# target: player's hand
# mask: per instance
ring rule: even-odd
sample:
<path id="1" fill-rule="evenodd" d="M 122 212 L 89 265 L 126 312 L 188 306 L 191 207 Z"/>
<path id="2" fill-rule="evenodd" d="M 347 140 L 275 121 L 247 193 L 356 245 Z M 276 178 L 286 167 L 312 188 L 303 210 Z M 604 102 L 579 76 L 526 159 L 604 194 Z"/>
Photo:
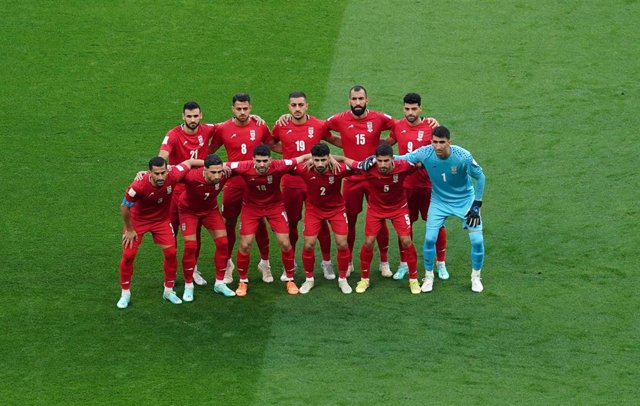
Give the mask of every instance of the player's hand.
<path id="1" fill-rule="evenodd" d="M 434 118 L 430 117 L 427 117 L 426 120 L 427 124 L 433 129 L 434 129 L 439 126 L 439 122 Z"/>
<path id="2" fill-rule="evenodd" d="M 375 155 L 371 155 L 359 162 L 357 166 L 359 170 L 367 171 L 375 164 L 376 160 L 376 156 Z"/>
<path id="3" fill-rule="evenodd" d="M 340 173 L 341 169 L 339 162 L 331 155 L 329 155 L 328 166 L 334 175 Z"/>
<path id="4" fill-rule="evenodd" d="M 280 116 L 276 122 L 279 126 L 285 126 L 292 119 L 292 115 L 290 114 L 284 114 Z"/>
<path id="5" fill-rule="evenodd" d="M 474 200 L 471 207 L 465 215 L 466 223 L 469 227 L 478 227 L 481 223 L 480 209 L 482 205 L 482 201 Z"/>
<path id="6" fill-rule="evenodd" d="M 308 171 L 312 170 L 314 167 L 314 163 L 312 158 L 309 159 L 305 161 L 305 166 Z"/>
<path id="7" fill-rule="evenodd" d="M 222 170 L 223 177 L 228 178 L 230 178 L 232 175 L 232 169 L 225 165 L 223 165 Z"/>
<path id="8" fill-rule="evenodd" d="M 134 229 L 130 231 L 126 230 L 125 231 L 122 237 L 122 243 L 125 248 L 132 248 L 133 246 L 133 242 L 137 240 L 138 238 L 137 234 Z"/>
<path id="9" fill-rule="evenodd" d="M 253 115 L 248 116 L 251 117 L 249 118 L 255 121 L 258 126 L 260 126 L 266 123 L 260 116 L 251 114 Z"/>
<path id="10" fill-rule="evenodd" d="M 149 173 L 146 171 L 138 171 L 134 179 L 135 181 L 139 181 L 142 180 L 143 176 L 147 173 Z"/>

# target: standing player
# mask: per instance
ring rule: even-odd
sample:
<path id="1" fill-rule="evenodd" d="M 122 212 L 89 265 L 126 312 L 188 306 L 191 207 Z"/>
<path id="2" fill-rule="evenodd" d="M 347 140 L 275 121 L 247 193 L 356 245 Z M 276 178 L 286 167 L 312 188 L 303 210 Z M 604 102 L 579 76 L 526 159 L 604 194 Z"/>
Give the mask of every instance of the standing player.
<path id="1" fill-rule="evenodd" d="M 203 116 L 199 104 L 193 101 L 184 104 L 182 112 L 183 123 L 169 131 L 164 138 L 159 151 L 158 155 L 166 160 L 170 163 L 178 163 L 190 159 L 205 159 L 210 142 L 213 137 L 216 126 L 211 124 L 200 124 Z M 171 224 L 176 234 L 180 223 L 178 212 L 178 203 L 180 196 L 184 190 L 184 184 L 177 184 L 172 195 L 170 212 L 171 218 Z M 197 269 L 196 265 L 193 277 L 196 284 L 201 285 L 206 285 L 206 281 Z M 199 232 L 198 239 L 196 257 L 197 258 L 200 246 Z"/>
<path id="2" fill-rule="evenodd" d="M 347 238 L 348 229 L 343 197 L 341 193 L 342 178 L 351 174 L 350 168 L 343 163 L 339 166 L 337 174 L 329 169 L 330 153 L 329 147 L 323 143 L 317 143 L 311 149 L 313 166 L 309 169 L 305 163 L 299 164 L 296 168 L 296 174 L 300 176 L 307 186 L 305 215 L 304 220 L 304 242 L 302 257 L 306 280 L 300 288 L 300 293 L 306 294 L 314 287 L 315 244 L 323 224 L 329 222 L 334 232 L 337 249 L 338 277 L 338 285 L 343 293 L 348 294 L 353 292 L 346 279 L 349 264 L 351 260 L 351 254 L 348 247 Z"/>
<path id="3" fill-rule="evenodd" d="M 298 157 L 294 160 L 278 160 L 272 161 L 270 148 L 266 145 L 262 144 L 254 148 L 252 161 L 231 162 L 227 164 L 233 175 L 240 175 L 244 180 L 246 187 L 246 193 L 242 201 L 242 205 L 240 229 L 240 241 L 237 253 L 237 265 L 240 282 L 236 291 L 237 296 L 246 296 L 248 285 L 248 269 L 250 261 L 250 249 L 258 226 L 265 218 L 269 223 L 281 249 L 282 261 L 287 277 L 287 292 L 293 295 L 298 294 L 298 289 L 293 280 L 294 268 L 294 253 L 289 238 L 289 228 L 280 188 L 280 180 L 284 174 L 293 170 L 298 163 L 310 158 L 309 154 Z"/>
<path id="4" fill-rule="evenodd" d="M 219 124 L 210 148 L 211 153 L 215 152 L 224 144 L 228 162 L 238 162 L 252 159 L 252 152 L 259 144 L 273 145 L 273 140 L 269 129 L 263 122 L 259 123 L 249 120 L 252 107 L 249 94 L 239 93 L 232 97 L 232 108 L 233 118 Z M 225 220 L 228 242 L 228 251 L 231 256 L 236 239 L 236 226 L 242 205 L 245 200 L 245 192 L 246 186 L 242 179 L 229 179 L 224 188 L 222 214 Z M 269 260 L 269 236 L 264 222 L 260 222 L 256 234 L 256 239 L 259 247 L 261 258 L 258 268 L 262 273 L 263 280 L 268 283 L 273 282 Z M 225 283 L 232 283 L 233 262 L 229 259 Z"/>
<path id="5" fill-rule="evenodd" d="M 336 114 L 327 119 L 327 124 L 330 130 L 337 131 L 340 135 L 344 156 L 357 161 L 362 160 L 373 154 L 380 143 L 381 132 L 392 128 L 394 121 L 392 117 L 386 114 L 367 109 L 368 99 L 366 90 L 363 86 L 357 85 L 351 88 L 349 92 L 349 104 L 350 110 Z M 368 187 L 364 175 L 354 175 L 344 181 L 343 192 L 348 223 L 348 243 L 350 251 L 353 252 L 358 214 L 362 211 L 363 199 L 368 193 Z M 388 254 L 389 232 L 385 223 L 381 228 L 377 237 L 380 254 L 380 270 L 383 277 L 392 277 L 388 261 Z"/>
<path id="6" fill-rule="evenodd" d="M 309 153 L 313 145 L 324 140 L 336 145 L 341 146 L 340 138 L 330 132 L 325 122 L 307 114 L 308 106 L 306 95 L 302 92 L 294 92 L 289 95 L 288 108 L 292 119 L 286 123 L 276 123 L 272 132 L 275 143 L 273 150 L 277 152 L 281 152 L 284 159 L 292 159 L 300 155 Z M 285 207 L 289 223 L 289 233 L 291 244 L 294 249 L 298 240 L 298 223 L 302 217 L 302 207 L 307 195 L 307 186 L 301 178 L 286 173 L 282 180 L 282 189 Z M 327 222 L 322 222 L 317 238 L 319 241 L 323 259 L 321 265 L 325 279 L 334 280 L 335 276 L 331 261 L 331 239 Z M 286 273 L 282 273 L 281 280 L 287 280 Z"/>
<path id="7" fill-rule="evenodd" d="M 485 184 L 485 177 L 481 168 L 473 158 L 470 152 L 458 146 L 451 144 L 449 131 L 444 125 L 433 130 L 431 146 L 422 147 L 410 153 L 395 158 L 415 163 L 421 163 L 427 170 L 433 186 L 430 205 L 428 213 L 425 239 L 424 244 L 424 262 L 426 273 L 422 288 L 422 292 L 431 292 L 433 288 L 433 269 L 435 253 L 435 245 L 439 231 L 449 216 L 458 217 L 463 223 L 463 227 L 468 230 L 471 244 L 471 261 L 472 265 L 471 280 L 471 288 L 473 292 L 483 292 L 483 287 L 480 276 L 484 260 L 484 246 L 480 210 Z M 476 180 L 474 189 L 472 178 Z"/>
<path id="8" fill-rule="evenodd" d="M 399 154 L 405 154 L 424 146 L 431 145 L 431 136 L 433 129 L 429 123 L 420 116 L 422 112 L 420 95 L 413 93 L 407 93 L 403 100 L 404 119 L 396 121 L 386 142 L 389 146 L 398 143 Z M 420 215 L 426 221 L 432 187 L 430 180 L 425 170 L 419 170 L 407 177 L 404 182 L 404 188 L 406 193 L 410 220 L 412 225 Z M 440 280 L 449 278 L 445 263 L 446 237 L 446 230 L 443 226 L 439 231 L 436 246 L 437 259 L 436 266 Z M 393 278 L 398 280 L 404 278 L 408 271 L 405 254 L 401 247 L 400 239 L 398 239 L 401 262 Z"/>
<path id="9" fill-rule="evenodd" d="M 183 180 L 185 191 L 181 196 L 179 202 L 179 211 L 182 231 L 184 238 L 184 251 L 182 264 L 185 281 L 184 301 L 191 302 L 194 298 L 193 273 L 197 258 L 196 253 L 197 249 L 196 236 L 201 226 L 205 227 L 214 240 L 215 245 L 214 266 L 216 276 L 213 291 L 228 297 L 236 295 L 224 282 L 224 277 L 229 257 L 227 236 L 225 225 L 217 205 L 217 197 L 228 178 L 223 176 L 223 163 L 217 155 L 211 154 L 204 161 L 204 167 L 190 170 Z"/>
<path id="10" fill-rule="evenodd" d="M 365 221 L 365 238 L 360 253 L 361 279 L 356 286 L 356 293 L 364 293 L 370 285 L 369 276 L 369 269 L 373 254 L 373 245 L 380 229 L 387 219 L 391 221 L 401 243 L 409 270 L 409 284 L 411 293 L 418 294 L 422 291 L 418 282 L 417 261 L 417 254 L 411 236 L 411 226 L 403 184 L 406 178 L 417 170 L 415 166 L 405 161 L 394 160 L 392 147 L 383 143 L 375 150 L 375 161 L 366 158 L 361 164 L 345 158 L 346 163 L 351 166 L 357 165 L 364 170 L 367 170 L 370 164 L 376 166 L 363 174 L 369 186 L 369 198 Z"/>
<path id="11" fill-rule="evenodd" d="M 202 165 L 202 160 L 189 160 L 173 167 L 168 172 L 166 159 L 158 156 L 149 161 L 149 173 L 145 173 L 140 180 L 136 180 L 127 188 L 121 206 L 121 212 L 124 224 L 124 230 L 122 238 L 123 250 L 120 266 L 120 283 L 122 291 L 117 307 L 122 309 L 128 307 L 131 297 L 130 286 L 133 270 L 133 264 L 139 247 L 145 233 L 150 232 L 155 243 L 161 247 L 164 257 L 164 287 L 163 298 L 174 304 L 183 303 L 173 290 L 177 269 L 177 259 L 174 233 L 170 223 L 170 208 L 171 196 L 176 184 L 184 177 L 191 165 Z"/>

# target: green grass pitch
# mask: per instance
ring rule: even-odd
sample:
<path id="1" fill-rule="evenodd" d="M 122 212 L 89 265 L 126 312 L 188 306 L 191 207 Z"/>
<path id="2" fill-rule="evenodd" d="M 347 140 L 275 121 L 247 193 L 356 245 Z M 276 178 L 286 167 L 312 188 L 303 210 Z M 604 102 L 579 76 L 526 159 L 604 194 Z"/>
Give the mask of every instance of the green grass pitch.
<path id="1" fill-rule="evenodd" d="M 639 1 L 371 1 L 153 2 L 149 1 L 4 1 L 0 6 L 1 215 L 0 394 L 1 404 L 339 404 L 637 404 L 640 394 L 640 331 L 638 206 L 640 34 L 636 27 L 640 14 Z M 125 186 L 157 151 L 165 131 L 179 123 L 182 103 L 193 98 L 202 104 L 206 122 L 220 122 L 230 117 L 231 95 L 242 90 L 251 93 L 255 112 L 272 124 L 285 109 L 289 91 L 302 90 L 309 94 L 310 112 L 322 119 L 347 108 L 347 89 L 358 82 L 369 89 L 370 107 L 401 118 L 402 96 L 411 90 L 423 94 L 424 111 L 452 129 L 454 142 L 472 151 L 488 177 L 483 209 L 486 249 L 485 292 L 477 296 L 470 291 L 469 240 L 457 222 L 448 222 L 450 281 L 436 281 L 433 294 L 410 295 L 407 284 L 374 276 L 367 294 L 346 296 L 320 276 L 311 294 L 289 298 L 280 282 L 265 286 L 253 268 L 251 293 L 245 300 L 224 298 L 198 287 L 194 304 L 174 306 L 161 302 L 161 254 L 148 237 L 135 263 L 132 307 L 117 311 L 121 221 L 118 208 Z M 212 279 L 211 243 L 204 248 L 199 265 Z M 278 254 L 272 247 L 272 267 L 280 269 Z M 420 248 L 424 226 L 417 225 L 416 242 Z M 392 267 L 397 266 L 397 249 L 391 248 Z"/>

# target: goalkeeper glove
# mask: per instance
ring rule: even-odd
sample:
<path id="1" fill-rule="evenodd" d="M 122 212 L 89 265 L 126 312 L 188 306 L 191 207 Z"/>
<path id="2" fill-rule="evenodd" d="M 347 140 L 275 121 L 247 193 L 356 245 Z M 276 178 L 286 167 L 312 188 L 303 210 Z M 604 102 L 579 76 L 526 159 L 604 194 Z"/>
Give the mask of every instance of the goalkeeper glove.
<path id="1" fill-rule="evenodd" d="M 357 168 L 364 171 L 368 171 L 374 164 L 376 160 L 376 156 L 375 155 L 371 155 L 366 158 L 358 163 Z"/>
<path id="2" fill-rule="evenodd" d="M 480 209 L 482 205 L 482 201 L 474 200 L 470 208 L 465 216 L 466 224 L 470 227 L 476 227 L 481 224 Z"/>

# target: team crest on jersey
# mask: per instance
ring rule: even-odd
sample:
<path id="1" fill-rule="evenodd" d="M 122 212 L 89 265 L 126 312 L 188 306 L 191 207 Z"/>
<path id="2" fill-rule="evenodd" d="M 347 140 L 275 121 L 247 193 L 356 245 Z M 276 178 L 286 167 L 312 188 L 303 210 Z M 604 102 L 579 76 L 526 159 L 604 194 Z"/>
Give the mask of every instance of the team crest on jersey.
<path id="1" fill-rule="evenodd" d="M 203 135 L 198 135 L 198 142 L 200 146 L 204 146 L 204 140 L 202 136 Z"/>
<path id="2" fill-rule="evenodd" d="M 172 190 L 172 186 L 168 186 L 166 190 L 167 190 L 167 194 L 171 194 Z"/>
<path id="3" fill-rule="evenodd" d="M 267 182 L 268 184 L 272 184 L 273 180 L 272 176 L 270 175 L 268 176 L 267 177 Z"/>
<path id="4" fill-rule="evenodd" d="M 455 166 L 451 166 L 451 174 L 455 175 L 456 173 L 457 175 L 457 167 Z"/>
<path id="5" fill-rule="evenodd" d="M 308 127 L 308 136 L 309 138 L 313 138 L 314 134 L 314 128 L 312 127 Z"/>
<path id="6" fill-rule="evenodd" d="M 373 132 L 373 123 L 369 121 L 369 122 L 365 123 L 367 124 L 367 131 L 369 132 Z"/>
<path id="7" fill-rule="evenodd" d="M 328 179 L 328 183 L 330 184 L 334 184 L 334 176 L 329 176 Z"/>
<path id="8" fill-rule="evenodd" d="M 256 139 L 256 135 L 255 130 L 250 130 L 250 140 L 253 141 Z"/>
<path id="9" fill-rule="evenodd" d="M 398 174 L 394 174 L 392 178 L 393 179 L 393 183 L 398 183 L 399 179 Z"/>
<path id="10" fill-rule="evenodd" d="M 420 130 L 421 131 L 418 131 L 417 137 L 417 141 L 422 141 L 424 137 L 424 131 Z"/>
<path id="11" fill-rule="evenodd" d="M 220 188 L 220 184 L 218 183 L 216 184 L 215 185 L 215 190 L 219 190 Z"/>

